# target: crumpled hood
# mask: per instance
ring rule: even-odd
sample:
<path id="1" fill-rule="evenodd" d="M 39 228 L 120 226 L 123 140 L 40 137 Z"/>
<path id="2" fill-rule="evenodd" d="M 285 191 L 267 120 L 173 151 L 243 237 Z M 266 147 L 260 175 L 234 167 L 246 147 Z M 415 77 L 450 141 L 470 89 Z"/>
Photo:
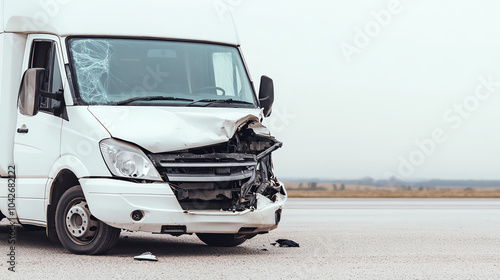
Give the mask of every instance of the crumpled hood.
<path id="1" fill-rule="evenodd" d="M 211 145 L 226 142 L 232 138 L 239 127 L 247 123 L 252 122 L 250 126 L 258 135 L 270 136 L 269 130 L 259 123 L 260 109 L 235 108 L 165 107 L 153 107 L 131 106 L 126 107 L 108 106 L 89 106 L 88 109 L 108 131 L 113 137 L 136 144 L 149 151 L 155 153 L 168 152 Z"/>

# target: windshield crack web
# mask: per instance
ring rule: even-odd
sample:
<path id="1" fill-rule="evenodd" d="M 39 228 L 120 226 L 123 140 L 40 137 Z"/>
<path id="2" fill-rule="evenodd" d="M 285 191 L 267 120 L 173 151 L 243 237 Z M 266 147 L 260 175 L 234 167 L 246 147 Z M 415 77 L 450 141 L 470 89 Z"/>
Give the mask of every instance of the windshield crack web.
<path id="1" fill-rule="evenodd" d="M 71 49 L 79 86 L 79 91 L 81 99 L 90 104 L 103 104 L 110 103 L 107 91 L 110 75 L 110 61 L 114 51 L 113 50 L 112 43 L 108 40 L 81 39 L 73 41 L 71 45 Z"/>

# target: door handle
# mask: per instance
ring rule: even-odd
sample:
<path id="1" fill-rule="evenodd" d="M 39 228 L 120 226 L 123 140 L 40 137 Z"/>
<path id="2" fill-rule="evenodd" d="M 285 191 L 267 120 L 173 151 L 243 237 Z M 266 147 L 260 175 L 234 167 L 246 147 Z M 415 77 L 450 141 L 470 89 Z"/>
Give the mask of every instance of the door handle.
<path id="1" fill-rule="evenodd" d="M 29 131 L 29 129 L 25 126 L 27 125 L 22 125 L 22 127 L 17 129 L 17 133 L 28 133 Z"/>

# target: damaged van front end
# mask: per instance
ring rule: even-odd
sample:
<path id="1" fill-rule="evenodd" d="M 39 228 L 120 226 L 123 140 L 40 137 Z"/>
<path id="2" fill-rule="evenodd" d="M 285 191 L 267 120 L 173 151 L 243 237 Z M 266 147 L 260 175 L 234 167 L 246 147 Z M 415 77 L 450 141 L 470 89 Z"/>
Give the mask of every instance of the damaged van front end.
<path id="1" fill-rule="evenodd" d="M 82 179 L 82 187 L 94 216 L 112 226 L 132 230 L 169 233 L 215 232 L 222 233 L 237 233 L 242 231 L 259 233 L 266 232 L 276 227 L 280 220 L 282 207 L 287 198 L 283 184 L 273 174 L 272 153 L 281 147 L 282 143 L 270 135 L 268 129 L 260 123 L 258 116 L 259 110 L 243 110 L 237 113 L 227 108 L 177 109 L 136 107 L 130 109 L 119 123 L 106 123 L 113 113 L 112 107 L 89 107 L 90 111 L 112 137 L 101 141 L 101 152 L 114 178 L 96 178 Z M 166 119 L 165 124 L 169 129 L 154 129 L 155 124 L 140 123 L 146 117 Z M 126 165 L 143 166 L 145 170 L 134 169 L 139 173 L 130 175 L 130 179 L 119 178 Z M 139 161 L 125 152 L 133 149 L 142 154 Z M 149 131 L 155 137 L 142 137 Z M 235 217 L 234 222 L 230 222 L 230 215 Z M 134 218 L 134 213 L 139 215 L 141 219 Z M 156 139 L 169 139 L 163 142 Z M 203 216 L 209 220 L 203 222 Z M 204 228 L 201 224 L 210 225 Z"/>
<path id="2" fill-rule="evenodd" d="M 208 234 L 219 234 L 224 237 L 246 239 L 275 229 L 280 221 L 282 209 L 287 197 L 284 186 L 273 174 L 272 153 L 281 147 L 282 143 L 272 137 L 266 127 L 261 124 L 257 116 L 252 114 L 234 120 L 214 115 L 214 109 L 206 108 L 206 115 L 182 112 L 176 113 L 159 109 L 148 114 L 169 114 L 173 119 L 175 115 L 192 124 L 185 127 L 183 122 L 177 122 L 175 130 L 183 128 L 184 132 L 192 135 L 188 144 L 182 134 L 170 135 L 169 147 L 193 145 L 193 147 L 166 152 L 156 152 L 164 150 L 163 144 L 146 140 L 141 132 L 151 130 L 146 124 L 141 128 L 136 124 L 139 115 L 148 115 L 144 108 L 134 108 L 123 122 L 129 127 L 136 127 L 135 131 L 116 125 L 105 126 L 113 138 L 102 140 L 103 153 L 119 149 L 119 145 L 133 145 L 119 139 L 127 139 L 150 149 L 140 149 L 149 164 L 149 174 L 157 174 L 146 180 L 125 180 L 117 178 L 91 178 L 81 179 L 82 188 L 93 216 L 111 226 L 134 231 L 142 231 L 177 235 L 195 233 L 199 235 Z M 96 107 L 88 109 L 99 119 L 105 119 L 110 109 Z M 123 165 L 118 157 L 109 160 L 108 164 Z M 158 138 L 166 138 L 166 134 L 156 131 Z M 218 144 L 200 145 L 214 141 Z M 210 126 L 218 129 L 209 131 Z M 198 122 L 189 122 L 195 118 Z M 210 124 L 204 122 L 207 118 Z M 157 175 L 158 180 L 152 180 Z M 200 132 L 195 136 L 194 131 Z"/>
<path id="3" fill-rule="evenodd" d="M 286 191 L 273 172 L 272 153 L 282 147 L 282 143 L 273 137 L 263 123 L 270 114 L 274 97 L 272 80 L 264 76 L 261 80 L 260 93 L 256 96 L 238 47 L 197 42 L 127 38 L 105 38 L 69 37 L 67 42 L 77 95 L 75 99 L 82 105 L 69 108 L 70 112 L 84 109 L 104 128 L 104 135 L 97 137 L 101 155 L 111 176 L 78 177 L 88 206 L 93 216 L 112 227 L 135 231 L 143 231 L 176 235 L 195 233 L 206 243 L 212 245 L 236 245 L 248 238 L 267 232 L 277 227 L 286 198 Z M 70 121 L 67 131 L 77 130 Z M 71 141 L 72 136 L 66 137 L 62 141 Z"/>
<path id="4" fill-rule="evenodd" d="M 272 170 L 271 153 L 281 147 L 283 144 L 267 133 L 257 120 L 246 119 L 238 128 L 233 137 L 227 142 L 220 144 L 166 153 L 148 154 L 150 158 L 166 182 L 169 182 L 181 205 L 184 210 L 197 210 L 201 209 L 210 210 L 236 211 L 253 210 L 257 208 L 257 195 L 259 194 L 272 201 L 276 201 L 277 195 L 285 195 L 282 184 L 277 180 Z"/>

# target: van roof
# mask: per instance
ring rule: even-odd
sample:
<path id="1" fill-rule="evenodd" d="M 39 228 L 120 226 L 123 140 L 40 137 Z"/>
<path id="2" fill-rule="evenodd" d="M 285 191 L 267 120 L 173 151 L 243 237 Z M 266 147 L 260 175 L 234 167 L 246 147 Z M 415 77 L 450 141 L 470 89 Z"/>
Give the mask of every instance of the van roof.
<path id="1" fill-rule="evenodd" d="M 0 32 L 31 33 L 49 33 L 61 36 L 79 35 L 152 37 L 206 41 L 224 43 L 234 45 L 239 45 L 239 40 L 229 8 L 220 0 L 209 1 L 205 0 L 145 0 L 141 1 L 133 0 L 108 1 L 96 0 L 75 1 L 67 0 L 37 1 L 0 0 Z"/>

